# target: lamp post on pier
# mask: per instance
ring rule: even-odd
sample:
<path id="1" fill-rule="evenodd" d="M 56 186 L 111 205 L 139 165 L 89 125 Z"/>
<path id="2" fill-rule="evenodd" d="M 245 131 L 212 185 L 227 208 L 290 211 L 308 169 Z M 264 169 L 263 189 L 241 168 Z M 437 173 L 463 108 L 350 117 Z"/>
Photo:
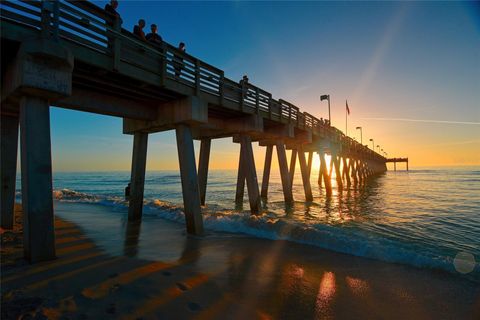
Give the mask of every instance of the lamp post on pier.
<path id="1" fill-rule="evenodd" d="M 361 140 L 361 144 L 363 144 L 363 138 L 362 127 L 356 127 L 357 130 L 360 130 Z"/>
<path id="2" fill-rule="evenodd" d="M 378 144 L 377 147 L 378 152 L 380 152 L 380 146 Z"/>
<path id="3" fill-rule="evenodd" d="M 321 95 L 320 97 L 320 101 L 327 100 L 328 100 L 328 104 L 329 118 L 329 126 L 331 126 L 331 120 L 330 103 L 330 95 Z"/>
<path id="4" fill-rule="evenodd" d="M 374 140 L 372 139 L 370 139 L 368 140 L 372 142 L 372 149 L 374 152 L 375 149 L 374 144 Z"/>

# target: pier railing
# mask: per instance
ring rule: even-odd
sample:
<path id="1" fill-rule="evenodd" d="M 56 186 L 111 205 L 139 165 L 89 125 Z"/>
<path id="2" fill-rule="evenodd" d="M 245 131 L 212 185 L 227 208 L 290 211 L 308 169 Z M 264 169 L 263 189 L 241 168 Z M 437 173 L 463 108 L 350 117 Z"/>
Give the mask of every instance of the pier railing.
<path id="1" fill-rule="evenodd" d="M 166 86 L 167 82 L 174 83 L 176 88 L 186 88 L 195 95 L 208 95 L 211 101 L 216 101 L 219 106 L 229 106 L 246 113 L 258 114 L 270 120 L 293 125 L 300 129 L 309 131 L 321 137 L 326 137 L 330 140 L 354 151 L 359 151 L 372 157 L 385 159 L 381 155 L 355 141 L 336 128 L 306 112 L 301 112 L 299 107 L 282 99 L 273 99 L 270 93 L 250 83 L 240 83 L 224 77 L 224 71 L 213 66 L 164 42 L 158 45 L 144 42 L 128 31 L 121 28 L 121 19 L 111 15 L 92 3 L 85 1 L 62 1 L 18 0 L 16 1 L 1 1 L 0 14 L 1 19 L 37 29 L 46 37 L 50 37 L 55 41 L 65 41 L 102 54 L 110 58 L 112 70 L 118 70 L 120 65 L 124 63 L 146 71 L 151 75 L 150 79 L 161 86 Z"/>

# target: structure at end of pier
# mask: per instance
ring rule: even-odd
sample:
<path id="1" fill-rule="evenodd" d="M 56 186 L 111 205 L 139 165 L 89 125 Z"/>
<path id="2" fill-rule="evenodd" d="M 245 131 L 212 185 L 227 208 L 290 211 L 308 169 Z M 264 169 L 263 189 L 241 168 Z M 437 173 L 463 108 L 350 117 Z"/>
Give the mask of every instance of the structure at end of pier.
<path id="1" fill-rule="evenodd" d="M 393 163 L 394 165 L 394 171 L 396 171 L 396 164 L 399 163 L 406 163 L 406 171 L 409 171 L 409 161 L 408 157 L 406 158 L 390 158 L 386 159 L 386 163 Z"/>

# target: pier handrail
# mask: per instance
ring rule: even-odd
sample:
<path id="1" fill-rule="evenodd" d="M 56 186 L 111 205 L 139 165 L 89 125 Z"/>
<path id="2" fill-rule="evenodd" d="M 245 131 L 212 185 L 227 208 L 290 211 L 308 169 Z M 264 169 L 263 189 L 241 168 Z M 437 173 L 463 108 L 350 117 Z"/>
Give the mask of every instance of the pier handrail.
<path id="1" fill-rule="evenodd" d="M 300 129 L 309 131 L 329 138 L 345 147 L 369 154 L 373 157 L 385 159 L 382 155 L 355 141 L 336 128 L 324 123 L 314 116 L 306 112 L 300 112 L 299 107 L 282 99 L 273 99 L 271 93 L 252 84 L 241 84 L 225 77 L 224 71 L 180 50 L 165 41 L 160 45 L 143 42 L 126 29 L 121 28 L 121 21 L 91 2 L 72 0 L 52 1 L 30 0 L 19 0 L 17 1 L 1 1 L 0 10 L 0 19 L 22 24 L 39 30 L 45 36 L 64 41 L 72 42 L 96 51 L 112 58 L 112 70 L 118 70 L 120 63 L 126 63 L 148 71 L 160 77 L 160 85 L 165 85 L 166 81 L 172 81 L 191 89 L 195 95 L 207 94 L 217 98 L 220 106 L 226 101 L 236 105 L 240 111 L 259 114 L 271 120 L 291 124 Z"/>

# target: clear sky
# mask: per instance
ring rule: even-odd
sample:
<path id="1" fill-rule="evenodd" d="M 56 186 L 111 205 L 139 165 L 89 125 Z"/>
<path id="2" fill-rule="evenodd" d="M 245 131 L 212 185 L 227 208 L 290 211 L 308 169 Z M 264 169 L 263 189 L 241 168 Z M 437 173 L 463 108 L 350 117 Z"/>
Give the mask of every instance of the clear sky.
<path id="1" fill-rule="evenodd" d="M 348 135 L 361 140 L 356 126 L 362 126 L 364 145 L 371 138 L 391 156 L 408 156 L 412 166 L 480 165 L 480 6 L 473 3 L 443 2 L 191 2 L 120 1 L 119 10 L 126 28 L 130 30 L 139 18 L 146 19 L 148 31 L 150 23 L 156 23 L 164 40 L 175 45 L 182 41 L 186 43 L 187 52 L 224 70 L 227 77 L 237 80 L 247 73 L 251 82 L 272 93 L 275 98 L 282 98 L 319 117 L 328 117 L 327 103 L 318 101 L 321 94 L 330 94 L 332 99 L 332 124 L 345 132 L 345 100 L 348 99 L 351 114 L 348 119 Z M 52 108 L 51 118 L 53 167 L 55 171 L 92 170 L 129 170 L 131 161 L 132 137 L 122 134 L 122 119 Z M 174 132 L 150 134 L 147 170 L 178 169 Z M 237 167 L 239 147 L 228 138 L 212 142 L 211 169 L 229 169 Z M 264 150 L 256 146 L 257 166 L 263 166 Z M 96 1 L 102 8 L 106 1 Z"/>

